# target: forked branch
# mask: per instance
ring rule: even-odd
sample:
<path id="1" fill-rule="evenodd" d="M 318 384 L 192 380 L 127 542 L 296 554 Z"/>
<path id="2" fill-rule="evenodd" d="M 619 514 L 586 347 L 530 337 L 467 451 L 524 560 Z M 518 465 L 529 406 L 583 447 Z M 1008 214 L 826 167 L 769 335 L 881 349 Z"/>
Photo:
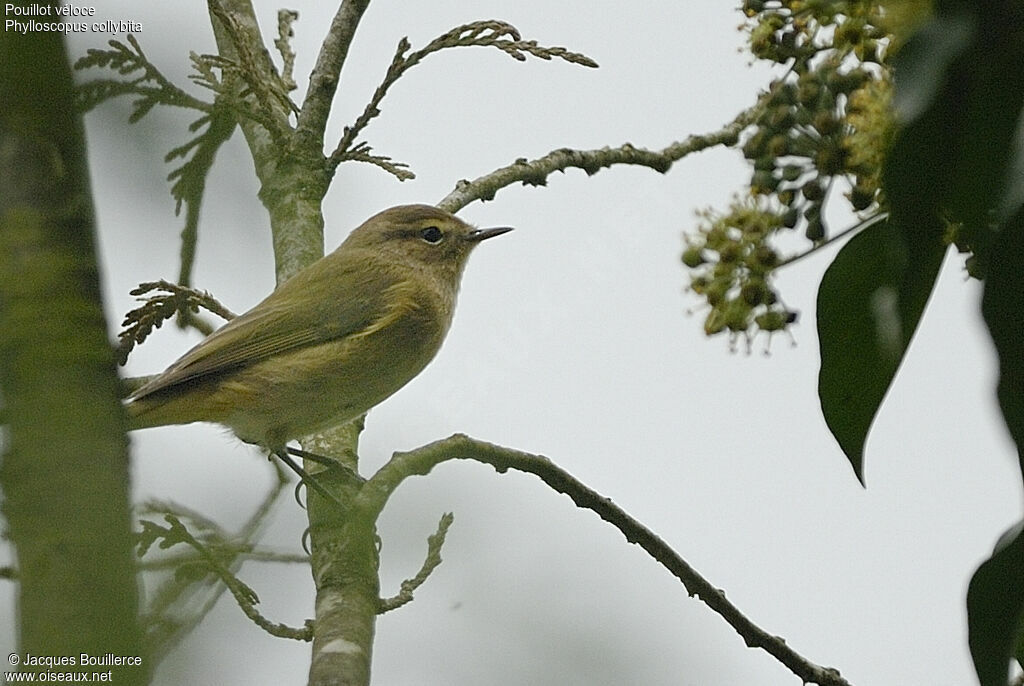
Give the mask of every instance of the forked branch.
<path id="1" fill-rule="evenodd" d="M 749 647 L 764 649 L 806 683 L 814 683 L 823 686 L 851 686 L 836 669 L 820 666 L 803 657 L 787 645 L 784 639 L 769 633 L 755 624 L 725 597 L 724 593 L 699 574 L 662 539 L 607 498 L 588 487 L 546 457 L 517 451 L 456 434 L 446 439 L 429 444 L 409 452 L 395 453 L 390 461 L 365 483 L 354 504 L 357 515 L 373 522 L 391 494 L 408 476 L 428 474 L 436 465 L 449 460 L 468 459 L 491 465 L 500 473 L 513 469 L 534 474 L 555 491 L 569 496 L 579 507 L 591 510 L 618 529 L 629 542 L 637 544 L 680 580 L 690 595 L 698 597 L 735 629 Z"/>
<path id="2" fill-rule="evenodd" d="M 407 71 L 429 55 L 447 48 L 473 46 L 494 46 L 519 61 L 525 61 L 527 54 L 546 60 L 556 58 L 596 69 L 597 63 L 588 57 L 561 47 L 546 48 L 538 45 L 536 41 L 524 41 L 516 28 L 508 23 L 497 21 L 478 21 L 457 27 L 436 38 L 422 49 L 410 52 L 411 46 L 407 38 L 403 38 L 399 43 L 392 61 L 382 82 L 363 111 L 352 125 L 345 127 L 343 135 L 330 159 L 331 166 L 335 167 L 347 159 L 353 159 L 351 151 L 359 147 L 355 140 L 372 119 L 380 114 L 379 106 L 391 86 Z"/>

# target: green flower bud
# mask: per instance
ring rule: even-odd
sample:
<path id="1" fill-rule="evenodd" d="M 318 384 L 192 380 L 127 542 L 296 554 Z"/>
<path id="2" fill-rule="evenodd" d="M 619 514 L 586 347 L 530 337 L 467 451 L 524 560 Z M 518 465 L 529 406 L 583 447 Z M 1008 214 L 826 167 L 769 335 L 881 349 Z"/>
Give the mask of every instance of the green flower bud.
<path id="1" fill-rule="evenodd" d="M 874 201 L 875 195 L 875 189 L 857 184 L 851 190 L 849 196 L 853 209 L 859 211 L 863 210 L 870 206 Z"/>
<path id="2" fill-rule="evenodd" d="M 778 254 L 774 249 L 766 245 L 760 245 L 755 251 L 754 255 L 756 260 L 759 265 L 769 268 L 776 266 L 778 262 Z"/>
<path id="3" fill-rule="evenodd" d="M 793 229 L 798 222 L 800 214 L 798 208 L 790 208 L 782 215 L 782 225 L 786 228 Z"/>
<path id="4" fill-rule="evenodd" d="M 749 282 L 742 287 L 740 293 L 742 300 L 751 306 L 757 306 L 763 302 L 767 291 L 764 281 L 759 280 Z"/>
<path id="5" fill-rule="evenodd" d="M 726 323 L 724 314 L 718 309 L 713 309 L 708 314 L 705 320 L 704 327 L 706 335 L 711 336 L 721 332 L 725 329 Z"/>
<path id="6" fill-rule="evenodd" d="M 786 181 L 792 182 L 797 180 L 802 175 L 804 170 L 803 166 L 794 164 L 784 165 L 782 172 L 782 178 Z"/>
<path id="7" fill-rule="evenodd" d="M 805 183 L 801 189 L 803 196 L 808 200 L 814 202 L 822 200 L 824 197 L 824 188 L 816 178 Z"/>
<path id="8" fill-rule="evenodd" d="M 805 233 L 807 238 L 813 241 L 818 241 L 823 239 L 825 235 L 825 227 L 823 222 L 820 217 L 819 217 L 809 221 Z"/>
<path id="9" fill-rule="evenodd" d="M 703 255 L 703 251 L 701 248 L 694 246 L 690 246 L 682 253 L 682 261 L 688 268 L 695 268 L 705 263 L 706 261 Z"/>

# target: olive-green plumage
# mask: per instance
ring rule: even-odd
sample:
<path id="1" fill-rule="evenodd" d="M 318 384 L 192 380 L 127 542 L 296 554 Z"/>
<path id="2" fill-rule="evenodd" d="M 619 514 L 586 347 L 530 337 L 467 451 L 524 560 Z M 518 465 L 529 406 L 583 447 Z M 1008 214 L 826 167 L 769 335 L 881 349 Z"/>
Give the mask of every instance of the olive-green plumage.
<path id="1" fill-rule="evenodd" d="M 255 307 L 227 323 L 130 396 L 127 403 L 131 429 L 205 421 L 228 425 L 241 440 L 273 449 L 283 448 L 287 441 L 351 420 L 393 394 L 419 373 L 437 353 L 450 326 L 462 272 L 471 249 L 482 240 L 512 230 L 506 227 L 478 230 L 445 211 L 426 205 L 406 205 L 384 210 L 356 228 L 335 251 L 296 274 Z"/>

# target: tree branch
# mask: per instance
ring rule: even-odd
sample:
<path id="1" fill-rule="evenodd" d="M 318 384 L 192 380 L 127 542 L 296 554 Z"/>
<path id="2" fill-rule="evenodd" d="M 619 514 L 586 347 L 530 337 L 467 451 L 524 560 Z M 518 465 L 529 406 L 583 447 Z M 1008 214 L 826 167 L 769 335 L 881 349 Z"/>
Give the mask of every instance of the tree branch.
<path id="1" fill-rule="evenodd" d="M 361 18 L 371 0 L 344 0 L 341 4 L 321 47 L 316 64 L 311 74 L 307 94 L 299 115 L 296 129 L 300 137 L 313 136 L 318 144 L 318 152 L 322 149 L 324 134 L 333 99 L 339 83 L 341 70 L 347 57 L 350 45 Z"/>
<path id="2" fill-rule="evenodd" d="M 436 532 L 428 537 L 428 551 L 422 566 L 415 576 L 402 582 L 399 593 L 389 599 L 381 599 L 379 610 L 380 614 L 396 609 L 413 600 L 413 594 L 427 579 L 432 572 L 443 562 L 440 553 L 448 531 L 454 519 L 453 513 L 445 513 L 441 518 Z"/>
<path id="3" fill-rule="evenodd" d="M 177 555 L 153 562 L 139 562 L 141 569 L 162 569 L 164 562 L 174 562 L 176 572 L 168 576 L 146 593 L 149 599 L 143 616 L 150 659 L 156 664 L 206 617 L 228 587 L 216 582 L 212 575 L 198 576 L 183 572 L 188 566 L 197 564 L 202 553 L 198 551 L 189 556 Z M 203 514 L 174 503 L 162 501 L 151 501 L 142 505 L 137 512 L 141 516 L 152 515 L 157 516 L 174 515 L 178 520 L 187 519 L 193 527 L 202 531 L 206 547 L 232 575 L 237 573 L 244 561 L 260 558 L 254 552 L 248 552 L 269 520 L 271 513 L 288 483 L 288 476 L 277 462 L 268 461 L 276 477 L 263 499 L 241 528 L 234 533 L 229 532 Z"/>
<path id="4" fill-rule="evenodd" d="M 759 103 L 739 114 L 734 120 L 717 131 L 701 135 L 693 135 L 657 151 L 638 148 L 628 143 L 616 148 L 606 148 L 583 151 L 564 147 L 532 161 L 522 158 L 472 181 L 460 180 L 454 190 L 436 204 L 439 208 L 454 213 L 475 200 L 488 201 L 494 198 L 498 190 L 520 181 L 524 185 L 544 186 L 552 173 L 570 168 L 579 168 L 592 175 L 603 169 L 619 164 L 646 166 L 665 174 L 676 161 L 692 153 L 719 145 L 734 145 L 742 131 L 759 117 L 763 108 Z"/>
<path id="5" fill-rule="evenodd" d="M 183 542 L 196 551 L 208 569 L 220 579 L 234 597 L 238 605 L 245 615 L 258 626 L 274 636 L 310 642 L 313 636 L 312 626 L 309 620 L 302 628 L 290 627 L 284 624 L 271 622 L 256 609 L 259 599 L 254 590 L 243 582 L 200 541 L 193 536 L 177 517 L 167 513 L 164 518 L 169 525 L 169 529 L 163 529 L 154 523 L 143 520 L 144 530 L 158 530 L 165 538 L 166 542 L 160 545 L 165 547 L 176 542 Z"/>
<path id="6" fill-rule="evenodd" d="M 787 645 L 783 638 L 770 634 L 755 624 L 725 597 L 724 593 L 699 574 L 663 540 L 604 496 L 591 489 L 543 456 L 524 453 L 457 434 L 409 452 L 399 452 L 365 483 L 353 505 L 358 517 L 373 521 L 383 508 L 389 497 L 404 479 L 413 475 L 427 475 L 437 464 L 454 459 L 469 459 L 492 465 L 500 474 L 512 469 L 534 474 L 554 490 L 569 496 L 579 507 L 591 510 L 621 531 L 627 540 L 640 546 L 681 581 L 689 594 L 698 597 L 731 625 L 744 640 L 747 646 L 765 650 L 806 683 L 815 683 L 821 686 L 850 686 L 836 669 L 819 666 L 800 655 Z"/>
<path id="7" fill-rule="evenodd" d="M 343 136 L 328 160 L 332 168 L 352 157 L 352 150 L 358 150 L 357 137 L 372 119 L 380 114 L 379 106 L 391 86 L 407 71 L 431 54 L 453 47 L 484 46 L 495 47 L 519 61 L 526 61 L 525 53 L 544 60 L 555 58 L 593 68 L 599 66 L 587 56 L 559 47 L 546 48 L 538 45 L 536 41 L 524 41 L 516 28 L 510 24 L 500 21 L 489 20 L 474 22 L 456 27 L 435 39 L 420 50 L 409 52 L 412 46 L 406 37 L 401 39 L 383 80 L 360 115 L 352 125 L 345 127 Z"/>
<path id="8" fill-rule="evenodd" d="M 296 55 L 289 42 L 294 35 L 292 25 L 298 18 L 298 12 L 292 10 L 278 9 L 278 38 L 273 42 L 282 58 L 281 80 L 284 87 L 289 91 L 293 90 L 298 87 L 293 78 L 294 66 Z"/>
<path id="9" fill-rule="evenodd" d="M 232 554 L 240 560 L 271 563 L 300 564 L 309 564 L 309 555 L 302 553 L 289 553 L 265 549 L 256 548 L 254 544 L 237 544 L 225 547 L 225 552 Z M 197 554 L 187 553 L 152 561 L 144 561 L 137 564 L 139 568 L 147 571 L 173 569 L 184 564 L 193 564 L 199 559 Z"/>
<path id="10" fill-rule="evenodd" d="M 6 412 L 0 473 L 5 541 L 18 565 L 17 609 L 4 624 L 16 625 L 17 655 L 140 655 L 141 664 L 117 662 L 110 671 L 102 666 L 106 680 L 125 686 L 149 684 L 151 671 L 138 616 L 140 591 L 135 574 L 130 523 L 132 473 L 113 351 L 108 339 L 97 251 L 98 235 L 89 176 L 89 158 L 64 41 L 57 31 L 8 31 L 0 41 L 0 269 L 0 385 Z M 99 680 L 97 664 L 67 664 L 59 669 L 67 680 Z M 37 677 L 37 668 L 23 664 L 26 680 Z M 4 667 L 20 671 L 13 659 Z"/>
<path id="11" fill-rule="evenodd" d="M 825 247 L 833 244 L 851 234 L 868 228 L 881 221 L 888 219 L 890 213 L 886 212 L 877 212 L 856 223 L 832 235 L 803 252 L 797 253 L 779 262 L 775 269 L 779 269 L 792 264 L 812 254 Z"/>
<path id="12" fill-rule="evenodd" d="M 219 26 L 232 47 L 232 52 L 227 51 L 217 36 L 222 60 L 238 62 L 237 75 L 244 81 L 247 92 L 253 97 L 253 109 L 260 114 L 258 121 L 278 144 L 282 144 L 288 140 L 292 132 L 287 119 L 295 107 L 288 97 L 285 86 L 264 45 L 258 25 L 251 14 L 252 8 L 245 2 L 243 7 L 234 7 L 234 3 L 218 0 L 208 0 L 209 13 L 219 21 Z"/>

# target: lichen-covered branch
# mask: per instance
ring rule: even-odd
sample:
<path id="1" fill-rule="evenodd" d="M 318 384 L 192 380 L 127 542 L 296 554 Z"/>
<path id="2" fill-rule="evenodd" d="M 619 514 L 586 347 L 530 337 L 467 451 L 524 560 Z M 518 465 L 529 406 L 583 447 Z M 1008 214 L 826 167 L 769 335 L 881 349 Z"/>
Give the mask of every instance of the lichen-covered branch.
<path id="1" fill-rule="evenodd" d="M 314 492 L 309 492 L 307 501 L 311 556 L 311 570 L 316 588 L 314 632 L 308 682 L 309 686 L 369 685 L 376 620 L 380 603 L 378 537 L 374 520 L 364 519 L 351 510 L 343 512 Z M 343 503 L 353 503 L 364 481 L 343 469 L 328 469 L 317 472 L 317 479 Z M 332 445 L 341 446 L 340 442 L 332 440 Z M 355 450 L 356 440 L 353 435 L 352 445 Z"/>
<path id="2" fill-rule="evenodd" d="M 397 453 L 364 485 L 354 503 L 358 517 L 375 518 L 396 488 L 409 476 L 428 474 L 437 464 L 454 459 L 470 459 L 491 465 L 500 473 L 513 469 L 534 474 L 555 491 L 569 496 L 579 507 L 591 510 L 618 529 L 629 542 L 637 544 L 680 580 L 690 595 L 698 597 L 732 626 L 740 635 L 748 646 L 765 650 L 806 683 L 814 683 L 823 686 L 850 686 L 837 670 L 820 666 L 803 657 L 787 645 L 784 639 L 769 633 L 755 624 L 725 597 L 724 593 L 699 574 L 662 539 L 607 498 L 588 487 L 544 456 L 525 453 L 456 434 L 446 439 L 429 444 L 409 452 Z"/>
<path id="3" fill-rule="evenodd" d="M 250 18 L 248 14 L 232 11 L 223 3 L 218 0 L 208 0 L 209 12 L 219 21 L 222 30 L 232 45 L 233 54 L 229 57 L 222 46 L 221 57 L 225 66 L 234 61 L 238 67 L 230 70 L 245 84 L 247 90 L 256 101 L 255 110 L 264 115 L 260 120 L 261 124 L 276 141 L 282 143 L 288 139 L 292 131 L 287 119 L 290 113 L 297 109 L 288 97 L 286 87 L 270 59 L 258 27 Z"/>
<path id="4" fill-rule="evenodd" d="M 361 18 L 371 0 L 343 0 L 320 49 L 316 64 L 310 76 L 308 91 L 299 115 L 296 128 L 301 136 L 311 136 L 318 145 L 318 151 L 322 148 L 324 133 L 336 90 L 339 84 L 341 70 L 347 57 L 350 45 Z"/>
<path id="5" fill-rule="evenodd" d="M 248 109 L 261 114 L 266 121 L 240 116 L 239 124 L 246 138 L 261 185 L 259 196 L 270 215 L 277 281 L 282 282 L 323 255 L 323 218 L 320 205 L 329 183 L 329 176 L 323 172 L 322 153 L 308 155 L 308 148 L 298 145 L 289 122 L 293 107 L 264 43 L 250 0 L 208 0 L 219 52 L 222 59 L 240 66 L 245 80 L 236 86 Z"/>
<path id="6" fill-rule="evenodd" d="M 399 593 L 390 598 L 381 599 L 379 611 L 381 614 L 398 608 L 412 601 L 414 592 L 424 583 L 432 572 L 443 562 L 440 554 L 448 531 L 454 519 L 453 513 L 445 513 L 441 518 L 436 532 L 428 537 L 428 550 L 423 564 L 415 576 L 402 582 Z"/>
<path id="7" fill-rule="evenodd" d="M 273 42 L 282 58 L 281 81 L 283 86 L 289 91 L 294 90 L 297 86 L 293 76 L 294 65 L 296 56 L 290 42 L 294 34 L 292 27 L 293 23 L 298 19 L 298 12 L 281 8 L 278 12 L 278 38 Z"/>
<path id="8" fill-rule="evenodd" d="M 544 186 L 552 173 L 578 167 L 590 175 L 615 165 L 635 165 L 648 167 L 660 173 L 666 173 L 675 162 L 690 154 L 720 145 L 730 146 L 736 143 L 741 132 L 761 115 L 761 106 L 755 105 L 739 114 L 734 120 L 717 131 L 707 134 L 693 135 L 659 150 L 639 148 L 627 143 L 615 148 L 606 148 L 591 150 L 558 149 L 534 160 L 521 158 L 510 164 L 471 181 L 463 180 L 457 183 L 455 189 L 436 204 L 440 208 L 453 213 L 476 200 L 487 201 L 493 199 L 498 191 L 517 182 L 527 185 Z"/>

